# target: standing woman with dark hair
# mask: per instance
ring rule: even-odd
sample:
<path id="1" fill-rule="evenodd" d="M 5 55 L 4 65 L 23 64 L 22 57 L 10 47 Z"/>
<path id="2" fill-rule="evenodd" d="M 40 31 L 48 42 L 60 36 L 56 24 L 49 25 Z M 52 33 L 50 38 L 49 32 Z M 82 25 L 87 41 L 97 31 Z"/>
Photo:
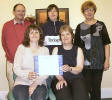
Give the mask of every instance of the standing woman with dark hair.
<path id="1" fill-rule="evenodd" d="M 14 86 L 13 93 L 15 100 L 28 100 L 30 95 L 32 99 L 33 100 L 45 100 L 47 92 L 46 83 L 46 78 L 47 80 L 48 76 L 38 76 L 36 72 L 34 72 L 34 61 L 33 57 L 35 56 L 42 55 L 49 55 L 49 49 L 43 46 L 44 38 L 42 31 L 38 26 L 33 24 L 34 25 L 31 25 L 27 28 L 23 43 L 18 46 L 15 56 L 14 61 L 14 72 L 16 75 L 17 76 L 15 82 Z"/>
<path id="2" fill-rule="evenodd" d="M 47 22 L 45 24 L 44 23 L 42 27 L 45 38 L 45 46 L 49 48 L 50 54 L 51 54 L 54 47 L 58 45 L 60 45 L 59 36 L 58 38 L 59 32 L 60 27 L 64 24 L 62 21 L 59 21 L 59 8 L 54 4 L 52 4 L 48 6 L 47 11 Z"/>
<path id="3" fill-rule="evenodd" d="M 96 12 L 97 9 L 95 4 L 91 1 L 87 1 L 83 3 L 81 7 L 81 10 L 85 18 L 85 21 L 81 23 L 77 26 L 75 36 L 75 40 L 74 44 L 79 46 L 82 47 L 84 54 L 85 59 L 84 66 L 83 74 L 85 78 L 87 85 L 91 100 L 101 100 L 101 84 L 103 73 L 103 71 L 105 71 L 109 69 L 109 64 L 110 48 L 109 44 L 111 43 L 107 30 L 105 24 L 101 21 L 95 19 L 94 16 Z"/>

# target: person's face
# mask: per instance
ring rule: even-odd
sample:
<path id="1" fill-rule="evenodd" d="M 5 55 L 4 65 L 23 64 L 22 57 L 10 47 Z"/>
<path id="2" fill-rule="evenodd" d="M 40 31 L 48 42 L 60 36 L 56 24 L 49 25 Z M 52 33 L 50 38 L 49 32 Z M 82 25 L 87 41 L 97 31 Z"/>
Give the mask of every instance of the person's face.
<path id="1" fill-rule="evenodd" d="M 58 16 L 58 13 L 54 7 L 52 10 L 48 12 L 48 16 L 51 21 L 56 21 Z"/>
<path id="2" fill-rule="evenodd" d="M 15 17 L 15 19 L 22 20 L 24 19 L 25 13 L 25 9 L 22 5 L 18 5 L 15 10 L 14 12 L 13 10 L 13 13 Z"/>
<path id="3" fill-rule="evenodd" d="M 40 34 L 38 30 L 32 30 L 34 29 L 30 30 L 29 36 L 30 42 L 34 43 L 35 41 L 35 43 L 39 41 L 40 37 Z"/>
<path id="4" fill-rule="evenodd" d="M 61 34 L 61 38 L 62 44 L 72 44 L 72 36 L 70 32 L 68 31 L 63 31 Z"/>
<path id="5" fill-rule="evenodd" d="M 83 11 L 85 12 L 83 14 L 86 20 L 94 19 L 94 16 L 95 12 L 93 8 L 92 7 Z"/>

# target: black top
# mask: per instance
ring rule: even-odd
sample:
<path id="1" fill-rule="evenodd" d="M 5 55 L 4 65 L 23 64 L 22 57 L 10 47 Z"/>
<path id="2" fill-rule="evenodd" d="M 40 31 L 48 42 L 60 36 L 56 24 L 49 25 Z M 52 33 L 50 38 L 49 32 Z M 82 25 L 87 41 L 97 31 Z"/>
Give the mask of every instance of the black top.
<path id="1" fill-rule="evenodd" d="M 76 60 L 77 56 L 78 47 L 77 46 L 73 46 L 71 50 L 65 50 L 62 45 L 58 47 L 58 55 L 63 55 L 63 65 L 67 64 L 68 65 L 71 67 L 75 67 L 77 63 L 76 61 L 77 59 Z M 82 76 L 81 73 L 77 75 L 73 74 L 70 72 L 64 72 L 63 75 L 64 78 L 67 79 L 77 78 Z"/>
<path id="2" fill-rule="evenodd" d="M 59 30 L 62 25 L 63 25 L 65 24 L 61 21 L 51 22 L 53 21 L 49 20 L 44 24 L 43 23 L 42 28 L 43 30 L 44 36 L 58 36 L 59 34 Z M 49 46 L 45 46 L 49 48 L 50 54 L 51 54 L 54 47 L 56 47 L 56 44 L 55 46 L 51 45 Z"/>
<path id="3" fill-rule="evenodd" d="M 87 68 L 92 69 L 102 69 L 104 68 L 105 52 L 104 46 L 111 43 L 106 27 L 104 23 L 100 21 L 97 21 L 95 24 L 91 25 L 86 24 L 83 22 L 77 26 L 75 34 L 74 44 L 81 47 L 83 49 L 85 60 L 85 64 L 84 62 L 85 68 L 89 69 Z"/>

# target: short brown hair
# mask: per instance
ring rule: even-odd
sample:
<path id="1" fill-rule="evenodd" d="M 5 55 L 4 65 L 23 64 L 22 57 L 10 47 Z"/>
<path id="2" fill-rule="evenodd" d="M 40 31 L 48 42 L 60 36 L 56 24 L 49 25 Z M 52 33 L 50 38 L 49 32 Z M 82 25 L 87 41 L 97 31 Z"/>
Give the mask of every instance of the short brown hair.
<path id="1" fill-rule="evenodd" d="M 15 5 L 14 4 L 13 11 L 15 11 L 17 7 L 18 6 L 20 5 L 24 7 L 25 10 L 25 6 L 23 4 L 19 3 Z"/>
<path id="2" fill-rule="evenodd" d="M 97 8 L 94 2 L 90 1 L 86 1 L 82 4 L 81 8 L 81 12 L 84 13 L 84 11 L 92 7 L 96 13 Z"/>
<path id="3" fill-rule="evenodd" d="M 74 41 L 74 35 L 73 30 L 69 25 L 65 24 L 66 25 L 62 25 L 60 28 L 59 33 L 60 41 L 61 39 L 61 34 L 63 31 L 67 31 L 71 33 L 72 37 L 72 44 Z"/>
<path id="4" fill-rule="evenodd" d="M 37 25 L 36 24 L 32 24 L 28 26 L 26 31 L 25 34 L 24 39 L 22 43 L 25 47 L 31 46 L 30 45 L 30 41 L 29 34 L 31 30 L 38 30 L 40 35 L 39 44 L 38 42 L 39 46 L 43 46 L 44 41 L 44 37 L 42 29 Z"/>
<path id="5" fill-rule="evenodd" d="M 54 8 L 55 8 L 58 14 L 57 20 L 58 18 L 59 20 L 59 7 L 58 9 L 57 5 L 53 4 L 50 4 L 47 8 L 47 21 L 49 19 L 48 15 L 48 11 L 49 12 Z"/>

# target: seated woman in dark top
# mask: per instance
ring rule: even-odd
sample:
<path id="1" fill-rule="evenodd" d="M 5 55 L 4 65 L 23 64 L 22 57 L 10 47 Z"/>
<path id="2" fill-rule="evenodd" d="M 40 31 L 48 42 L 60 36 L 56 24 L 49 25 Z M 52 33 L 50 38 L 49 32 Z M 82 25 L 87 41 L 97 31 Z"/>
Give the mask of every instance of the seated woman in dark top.
<path id="1" fill-rule="evenodd" d="M 64 26 L 61 26 L 59 33 L 60 38 L 62 42 L 62 45 L 58 47 L 55 47 L 53 50 L 53 55 L 55 54 L 59 55 L 63 55 L 63 76 L 59 75 L 55 76 L 53 79 L 51 86 L 53 91 L 56 96 L 56 100 L 89 100 L 89 96 L 88 96 L 84 82 L 83 76 L 82 76 L 81 72 L 83 68 L 84 59 L 82 49 L 78 47 L 73 45 L 73 41 L 74 35 L 71 27 L 67 25 L 62 25 Z"/>

